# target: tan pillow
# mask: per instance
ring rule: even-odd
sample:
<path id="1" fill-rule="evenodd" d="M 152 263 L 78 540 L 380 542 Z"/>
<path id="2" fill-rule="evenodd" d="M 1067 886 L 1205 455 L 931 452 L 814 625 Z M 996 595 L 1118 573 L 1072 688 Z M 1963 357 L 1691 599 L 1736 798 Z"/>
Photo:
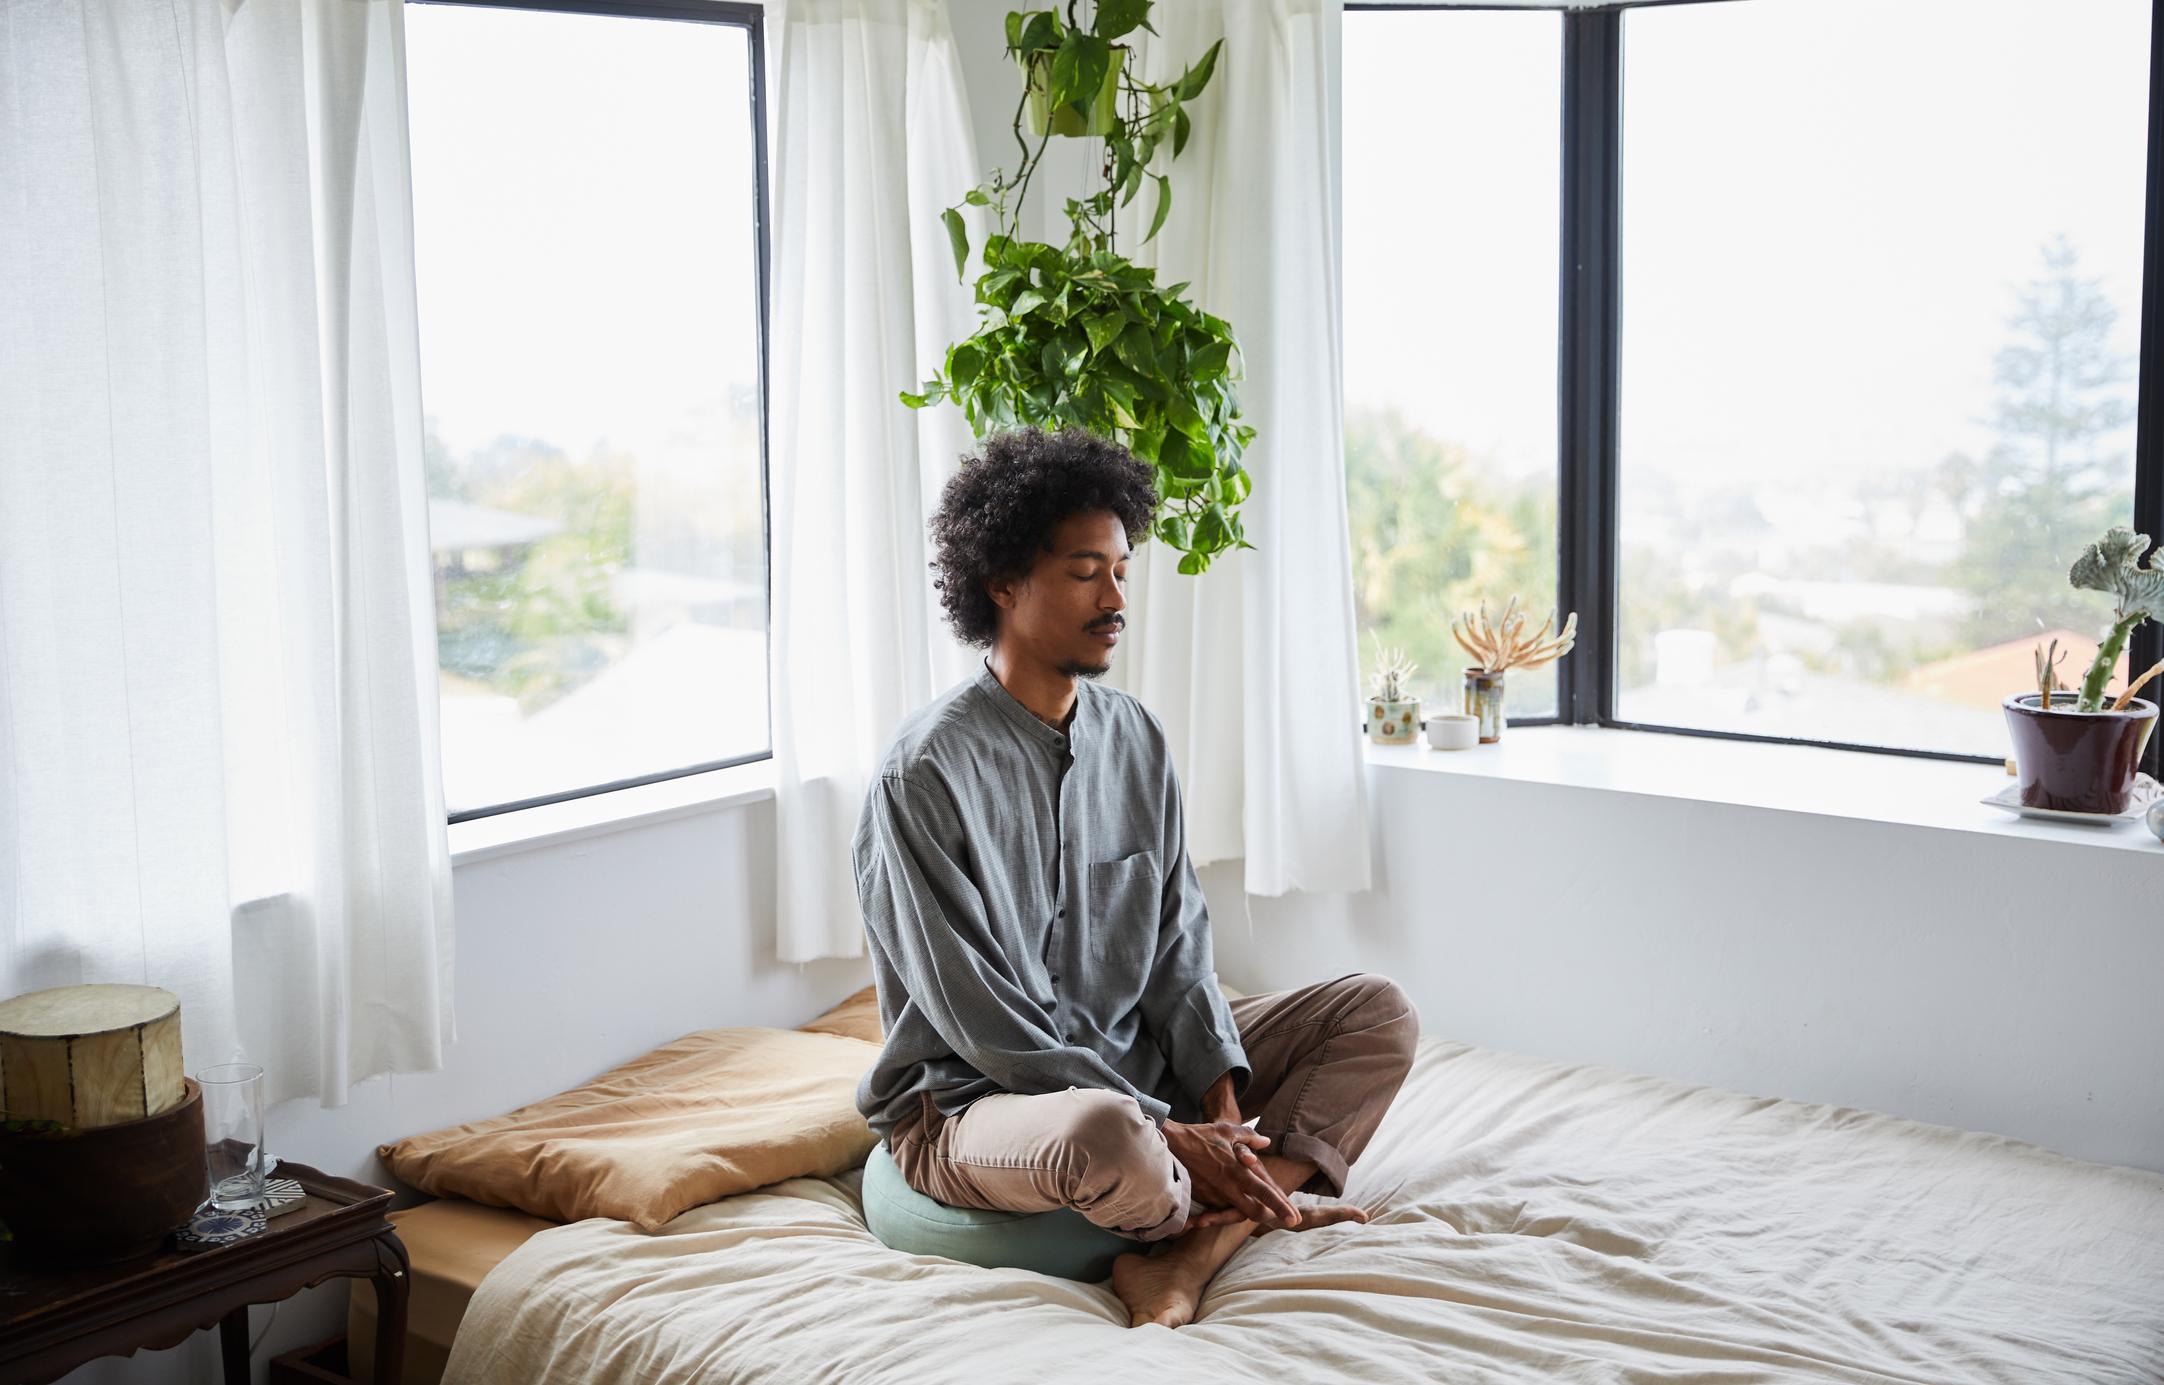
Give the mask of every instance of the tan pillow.
<path id="1" fill-rule="evenodd" d="M 878 1054 L 878 1044 L 831 1033 L 765 1028 L 720 1028 L 679 1038 L 569 1091 L 493 1118 L 380 1145 L 378 1154 L 398 1177 L 431 1195 L 463 1197 L 564 1222 L 598 1216 L 626 1220 L 652 1231 L 689 1208 L 795 1176 L 830 1176 L 862 1164 L 877 1139 L 854 1105 L 856 1084 Z"/>
<path id="2" fill-rule="evenodd" d="M 868 984 L 813 1020 L 798 1027 L 805 1031 L 830 1033 L 883 1045 L 884 1039 L 881 1016 L 875 985 Z"/>

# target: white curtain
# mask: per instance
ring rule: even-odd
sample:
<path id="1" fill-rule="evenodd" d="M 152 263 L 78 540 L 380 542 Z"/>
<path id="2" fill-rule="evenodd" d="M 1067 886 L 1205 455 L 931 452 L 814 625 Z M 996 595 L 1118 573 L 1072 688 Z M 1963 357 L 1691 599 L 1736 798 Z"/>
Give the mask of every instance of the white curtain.
<path id="1" fill-rule="evenodd" d="M 1199 579 L 1176 573 L 1177 554 L 1148 544 L 1131 570 L 1132 635 L 1111 678 L 1154 710 L 1168 730 L 1185 794 L 1189 850 L 1197 864 L 1243 857 L 1249 894 L 1364 890 L 1372 883 L 1343 459 L 1339 157 L 1340 0 L 1181 0 L 1155 8 L 1156 38 L 1137 32 L 1138 68 L 1154 82 L 1171 80 L 1221 38 L 1225 42 L 1210 86 L 1194 104 L 1191 142 L 1170 167 L 1175 203 L 1156 240 L 1136 248 L 1156 195 L 1149 185 L 1123 213 L 1122 244 L 1168 284 L 1189 280 L 1194 301 L 1233 324 L 1244 354 L 1243 415 L 1259 432 L 1245 458 L 1255 489 L 1241 511 L 1252 550 L 1223 556 Z"/>
<path id="2" fill-rule="evenodd" d="M 777 955 L 786 962 L 862 955 L 864 948 L 849 847 L 870 777 L 903 715 L 969 674 L 977 657 L 949 636 L 933 599 L 925 523 L 971 439 L 956 409 L 907 410 L 896 397 L 936 370 L 949 343 L 975 330 L 970 288 L 959 282 L 939 214 L 979 180 L 964 86 L 943 0 L 788 0 L 768 6 L 773 200 L 770 413 L 773 749 L 777 781 Z M 971 243 L 981 245 L 984 227 L 971 209 Z"/>
<path id="3" fill-rule="evenodd" d="M 189 1068 L 241 1054 L 266 1065 L 270 1098 L 317 1093 L 332 1105 L 362 1076 L 436 1068 L 451 1030 L 451 900 L 437 750 L 432 588 L 425 521 L 401 12 L 396 0 L 9 0 L 0 13 L 0 756 L 0 991 L 100 980 L 157 984 L 179 993 Z"/>

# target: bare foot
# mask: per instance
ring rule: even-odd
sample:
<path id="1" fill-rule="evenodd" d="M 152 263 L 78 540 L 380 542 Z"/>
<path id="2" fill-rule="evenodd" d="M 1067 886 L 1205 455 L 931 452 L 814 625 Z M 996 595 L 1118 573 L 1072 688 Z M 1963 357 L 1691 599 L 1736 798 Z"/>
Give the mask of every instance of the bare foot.
<path id="1" fill-rule="evenodd" d="M 1118 1255 L 1114 1260 L 1111 1281 L 1114 1293 L 1130 1310 L 1132 1328 L 1154 1323 L 1175 1329 L 1193 1320 L 1206 1280 L 1198 1276 L 1184 1258 L 1167 1252 L 1154 1256 L 1131 1252 Z"/>
<path id="2" fill-rule="evenodd" d="M 1274 1228 L 1256 1224 L 1255 1234 L 1272 1229 L 1282 1229 L 1299 1232 L 1346 1222 L 1365 1224 L 1369 1219 L 1368 1212 L 1358 1205 L 1332 1202 L 1303 1202 L 1295 1204 L 1300 1220 L 1290 1227 Z"/>

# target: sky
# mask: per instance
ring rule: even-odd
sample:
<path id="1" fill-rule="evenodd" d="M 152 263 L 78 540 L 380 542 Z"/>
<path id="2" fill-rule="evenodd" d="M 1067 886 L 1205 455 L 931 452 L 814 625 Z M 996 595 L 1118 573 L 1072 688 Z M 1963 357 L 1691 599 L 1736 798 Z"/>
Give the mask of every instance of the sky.
<path id="1" fill-rule="evenodd" d="M 745 31 L 734 27 L 450 5 L 408 5 L 406 17 L 424 408 L 453 449 L 463 451 L 507 431 L 555 442 L 578 455 L 602 441 L 643 454 L 699 442 L 725 446 L 728 388 L 756 389 L 757 351 L 752 152 Z"/>
<path id="2" fill-rule="evenodd" d="M 2040 270 L 2040 245 L 2064 230 L 2122 311 L 2118 336 L 2130 356 L 2137 340 L 2143 198 L 2148 6 L 2140 0 L 1743 0 L 1632 11 L 1624 17 L 1623 463 L 1705 483 L 1739 472 L 1853 478 L 1987 446 L 1992 356 L 2005 341 L 2013 287 Z M 1345 329 L 1347 403 L 1392 402 L 1433 433 L 1466 442 L 1506 473 L 1554 471 L 1559 18 L 1539 13 L 1352 12 L 1345 17 Z"/>

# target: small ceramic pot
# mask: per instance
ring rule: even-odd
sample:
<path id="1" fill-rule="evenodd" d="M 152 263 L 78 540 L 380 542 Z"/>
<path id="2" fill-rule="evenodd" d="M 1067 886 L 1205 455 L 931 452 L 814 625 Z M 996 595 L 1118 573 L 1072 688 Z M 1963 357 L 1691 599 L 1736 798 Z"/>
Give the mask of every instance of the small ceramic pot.
<path id="1" fill-rule="evenodd" d="M 1367 728 L 1371 739 L 1376 744 L 1409 745 L 1416 743 L 1421 723 L 1419 698 L 1394 700 L 1369 699 Z"/>
<path id="2" fill-rule="evenodd" d="M 1505 709 L 1505 671 L 1490 672 L 1476 667 L 1469 667 L 1464 670 L 1464 711 L 1477 719 L 1479 743 L 1489 744 L 1498 742 L 1507 724 Z"/>
<path id="3" fill-rule="evenodd" d="M 1478 742 L 1478 718 L 1472 715 L 1460 713 L 1435 713 L 1426 719 L 1426 732 L 1428 744 L 1434 749 L 1450 751 L 1472 749 Z"/>
<path id="4" fill-rule="evenodd" d="M 2013 745 L 2022 804 L 2029 807 L 2105 815 L 2124 813 L 2128 807 L 2140 758 L 2158 718 L 2158 705 L 2137 697 L 2122 711 L 2077 712 L 2078 692 L 2056 692 L 2049 708 L 2042 707 L 2037 692 L 2009 697 L 2002 703 Z"/>
<path id="5" fill-rule="evenodd" d="M 2161 798 L 2151 804 L 2146 813 L 2146 822 L 2148 827 L 2160 842 L 2164 842 L 2164 798 Z"/>

